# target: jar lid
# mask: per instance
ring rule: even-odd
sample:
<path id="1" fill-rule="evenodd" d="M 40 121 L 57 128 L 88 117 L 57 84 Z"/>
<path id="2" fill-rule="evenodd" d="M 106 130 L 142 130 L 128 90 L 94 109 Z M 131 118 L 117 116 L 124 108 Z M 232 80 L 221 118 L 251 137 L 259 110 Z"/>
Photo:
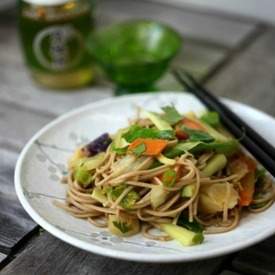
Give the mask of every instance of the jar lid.
<path id="1" fill-rule="evenodd" d="M 22 0 L 25 2 L 30 4 L 41 5 L 49 6 L 58 5 L 64 4 L 72 0 Z"/>

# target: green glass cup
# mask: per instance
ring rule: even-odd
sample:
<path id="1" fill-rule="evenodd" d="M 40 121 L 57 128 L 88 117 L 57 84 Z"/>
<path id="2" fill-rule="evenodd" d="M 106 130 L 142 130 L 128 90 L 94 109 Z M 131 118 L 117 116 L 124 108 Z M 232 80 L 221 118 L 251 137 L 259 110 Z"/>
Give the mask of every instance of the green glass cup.
<path id="1" fill-rule="evenodd" d="M 180 49 L 182 42 L 180 35 L 173 29 L 163 24 L 154 21 L 146 20 L 135 20 L 116 24 L 109 26 L 90 34 L 87 41 L 88 50 L 92 56 L 103 69 L 111 80 L 117 84 L 116 94 L 149 91 L 153 89 L 154 82 L 161 77 L 168 67 L 170 62 Z"/>

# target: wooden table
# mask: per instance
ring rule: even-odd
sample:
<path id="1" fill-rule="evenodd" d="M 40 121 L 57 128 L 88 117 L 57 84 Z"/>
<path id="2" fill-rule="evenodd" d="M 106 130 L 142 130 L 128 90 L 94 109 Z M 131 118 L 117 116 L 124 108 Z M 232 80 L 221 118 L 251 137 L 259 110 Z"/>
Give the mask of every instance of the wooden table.
<path id="1" fill-rule="evenodd" d="M 213 259 L 191 263 L 164 265 L 144 264 L 115 260 L 84 252 L 60 241 L 38 227 L 28 216 L 19 204 L 14 191 L 13 182 L 14 167 L 19 153 L 25 143 L 37 130 L 57 116 L 80 105 L 112 96 L 112 90 L 110 84 L 106 82 L 71 93 L 50 91 L 37 86 L 31 81 L 23 64 L 17 39 L 15 11 L 11 11 L 0 15 L 0 264 L 2 268 L 1 274 L 105 274 L 158 274 L 213 274 L 275 274 L 275 237 L 271 238 L 255 246 L 234 254 Z M 212 90 L 218 95 L 228 97 L 253 106 L 275 116 L 275 59 L 274 55 L 275 35 L 275 28 L 259 22 L 184 9 L 163 4 L 152 3 L 148 1 L 103 0 L 98 3 L 97 20 L 100 25 L 130 18 L 152 18 L 171 24 L 183 35 L 183 51 L 175 62 L 182 65 L 192 72 Z M 168 73 L 158 84 L 161 89 L 178 89 L 177 85 Z"/>

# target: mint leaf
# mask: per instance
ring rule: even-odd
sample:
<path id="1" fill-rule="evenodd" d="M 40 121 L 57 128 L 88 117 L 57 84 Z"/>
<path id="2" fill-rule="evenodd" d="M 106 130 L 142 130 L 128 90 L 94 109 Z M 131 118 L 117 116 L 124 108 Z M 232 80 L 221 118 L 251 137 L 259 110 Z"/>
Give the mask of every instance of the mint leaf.
<path id="1" fill-rule="evenodd" d="M 137 156 L 141 156 L 146 150 L 146 145 L 144 143 L 140 143 L 140 144 L 136 146 L 136 147 L 132 149 L 132 152 Z"/>
<path id="2" fill-rule="evenodd" d="M 113 225 L 119 229 L 122 233 L 126 233 L 130 231 L 131 229 L 131 228 L 128 224 L 124 222 L 115 221 L 114 220 Z"/>
<path id="3" fill-rule="evenodd" d="M 200 118 L 200 119 L 207 124 L 208 124 L 213 127 L 214 127 L 214 128 L 219 126 L 220 124 L 220 118 L 218 113 L 216 112 L 210 111 L 206 113 Z"/>
<path id="4" fill-rule="evenodd" d="M 214 138 L 211 136 L 206 132 L 201 131 L 197 130 L 190 129 L 186 127 L 182 127 L 184 132 L 186 132 L 187 133 L 189 137 L 189 141 L 200 141 L 208 143 L 214 141 Z"/>
<path id="5" fill-rule="evenodd" d="M 135 139 L 139 138 L 143 138 L 162 139 L 166 139 L 170 140 L 175 138 L 175 135 L 173 131 L 171 130 L 160 130 L 149 128 L 144 128 L 138 125 L 134 125 L 129 128 L 129 129 L 122 137 L 128 142 L 130 143 L 134 141 Z"/>
<path id="6" fill-rule="evenodd" d="M 162 107 L 163 112 L 164 110 L 164 115 L 161 117 L 171 125 L 173 125 L 180 121 L 182 119 L 182 115 L 179 114 L 179 113 L 174 106 L 164 106 L 166 107 Z"/>

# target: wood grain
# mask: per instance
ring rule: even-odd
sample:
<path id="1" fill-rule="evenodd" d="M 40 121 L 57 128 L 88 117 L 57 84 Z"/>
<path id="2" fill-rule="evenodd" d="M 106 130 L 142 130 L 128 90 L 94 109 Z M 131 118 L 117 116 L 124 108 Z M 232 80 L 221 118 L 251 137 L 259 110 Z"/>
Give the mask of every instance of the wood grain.
<path id="1" fill-rule="evenodd" d="M 275 116 L 275 110 L 274 106 L 275 100 L 275 95 L 274 91 L 275 87 L 275 59 L 273 58 L 274 54 L 275 36 L 275 28 L 268 27 L 259 38 L 246 49 L 237 54 L 226 66 L 207 83 L 209 88 L 218 95 L 228 97 L 241 102 L 251 105 L 264 111 L 274 116 Z"/>
<path id="2" fill-rule="evenodd" d="M 237 270 L 242 273 L 254 275 L 259 275 L 257 274 L 266 275 L 275 274 L 275 236 L 268 239 L 261 243 L 250 248 L 244 250 L 239 253 L 233 261 L 233 267 Z"/>
<path id="3" fill-rule="evenodd" d="M 3 269 L 1 274 L 5 275 L 18 274 L 22 274 L 22 272 L 29 275 L 36 274 L 44 275 L 45 274 L 57 275 L 62 274 L 72 275 L 76 274 L 80 275 L 84 274 L 99 275 L 103 274 L 114 275 L 128 274 L 143 275 L 164 275 L 168 274 L 179 275 L 183 274 L 188 275 L 194 274 L 199 275 L 207 275 L 217 271 L 225 259 L 225 257 L 222 257 L 205 261 L 198 261 L 195 263 L 169 264 L 164 265 L 156 264 L 145 264 L 116 260 L 99 256 L 77 249 L 56 239 L 47 233 L 44 233 L 42 236 L 38 237 L 13 261 L 5 268 Z"/>
<path id="4" fill-rule="evenodd" d="M 131 0 L 103 0 L 98 5 L 98 18 L 101 23 L 107 23 L 129 19 L 138 18 L 148 18 L 158 20 L 166 23 L 172 26 L 180 32 L 185 37 L 190 37 L 210 42 L 227 47 L 235 47 L 249 32 L 253 30 L 255 23 L 249 23 L 236 21 L 207 14 L 208 13 L 197 13 L 185 10 L 171 5 L 151 3 L 152 2 L 141 0 L 137 1 Z"/>
<path id="5" fill-rule="evenodd" d="M 5 149 L 0 149 L 0 214 L 0 251 L 7 253 L 11 252 L 15 245 L 33 230 L 37 226 L 29 217 L 19 202 L 15 193 L 13 180 L 14 174 L 14 169 L 18 154 L 14 152 L 3 150 Z"/>
<path id="6" fill-rule="evenodd" d="M 31 137 L 38 130 L 47 123 L 54 118 L 54 115 L 42 114 L 31 112 L 27 109 L 18 105 L 6 104 L 0 101 L 0 137 L 2 140 L 6 140 L 12 143 L 17 144 L 22 147 Z"/>
<path id="7" fill-rule="evenodd" d="M 7 258 L 7 255 L 2 253 L 0 253 L 0 268 L 2 266 L 4 262 Z"/>

